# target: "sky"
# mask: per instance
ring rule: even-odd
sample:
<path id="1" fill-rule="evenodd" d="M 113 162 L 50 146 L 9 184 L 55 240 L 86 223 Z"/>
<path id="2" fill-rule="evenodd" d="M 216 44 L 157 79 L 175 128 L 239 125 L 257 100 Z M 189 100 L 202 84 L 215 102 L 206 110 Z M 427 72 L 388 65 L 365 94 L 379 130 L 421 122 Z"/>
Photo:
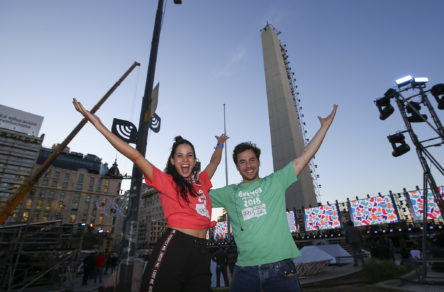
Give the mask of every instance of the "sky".
<path id="1" fill-rule="evenodd" d="M 320 0 L 316 1 L 288 0 L 268 1 L 264 0 L 236 1 L 183 0 L 182 6 L 166 0 L 154 81 L 160 83 L 159 99 L 156 113 L 162 118 L 160 133 L 149 133 L 146 158 L 159 168 L 164 169 L 175 136 L 180 135 L 194 143 L 197 155 L 203 166 L 207 165 L 216 144 L 215 136 L 224 132 L 224 104 L 226 130 L 230 138 L 227 143 L 228 161 L 226 166 L 224 157 L 212 181 L 215 188 L 226 185 L 225 166 L 228 171 L 228 183 L 237 183 L 242 181 L 231 158 L 233 147 L 240 142 L 253 141 L 262 149 L 260 176 L 265 176 L 273 172 L 273 167 L 260 29 L 270 22 L 280 33 L 279 38 L 286 46 L 291 69 L 295 76 L 308 137 L 312 137 L 321 125 L 316 117 L 329 115 L 333 104 L 339 105 L 336 117 L 314 160 L 322 203 L 386 194 L 423 187 L 423 170 L 410 137 L 406 133 L 406 141 L 412 150 L 395 159 L 387 136 L 406 129 L 398 109 L 385 121 L 381 121 L 374 102 L 390 88 L 396 88 L 395 80 L 406 75 L 430 78 L 426 89 L 444 81 L 443 59 L 444 47 L 442 12 L 444 4 L 442 0 L 396 0 L 386 1 Z M 71 105 L 74 97 L 81 101 L 86 108 L 92 108 L 136 60 L 140 64 L 110 97 L 97 113 L 106 126 L 111 127 L 113 118 L 125 119 L 138 126 L 142 99 L 145 87 L 157 1 L 147 0 L 81 0 L 71 1 L 49 0 L 2 0 L 0 4 L 0 104 L 45 117 L 39 134 L 45 134 L 42 146 L 49 147 L 63 141 L 82 118 Z M 132 164 L 113 147 L 88 123 L 69 145 L 71 151 L 95 154 L 111 165 L 116 158 L 121 173 L 132 174 Z M 421 141 L 438 136 L 427 124 L 413 124 L 413 129 Z M 427 148 L 429 152 L 441 165 L 444 160 L 443 146 Z M 434 179 L 439 186 L 444 185 L 443 175 L 431 166 Z M 444 112 L 437 109 L 435 98 L 428 96 L 440 120 L 444 122 Z M 418 91 L 408 91 L 402 94 L 408 98 Z M 129 189 L 128 179 L 122 187 Z"/>

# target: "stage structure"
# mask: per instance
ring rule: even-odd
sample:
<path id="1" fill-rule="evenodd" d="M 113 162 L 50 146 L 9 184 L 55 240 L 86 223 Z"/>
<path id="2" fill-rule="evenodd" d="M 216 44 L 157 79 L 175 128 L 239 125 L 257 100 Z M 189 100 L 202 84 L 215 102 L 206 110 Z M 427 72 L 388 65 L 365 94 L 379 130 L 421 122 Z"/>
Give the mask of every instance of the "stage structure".
<path id="1" fill-rule="evenodd" d="M 278 33 L 269 23 L 261 31 L 265 75 L 268 104 L 269 119 L 272 149 L 274 171 L 281 169 L 291 161 L 302 153 L 305 145 L 309 141 L 305 137 L 304 123 L 302 120 L 303 116 L 300 111 L 297 87 L 294 83 L 296 79 L 294 79 L 289 64 L 286 47 L 277 37 Z M 312 160 L 308 166 L 303 170 L 299 177 L 299 181 L 290 186 L 286 193 L 286 205 L 288 210 L 304 208 L 302 206 L 316 206 L 320 200 L 319 188 L 320 186 L 317 182 L 317 176 L 315 173 L 315 166 Z"/>
<path id="2" fill-rule="evenodd" d="M 395 111 L 391 103 L 392 98 L 397 105 L 405 125 L 406 130 L 387 136 L 387 137 L 393 148 L 392 156 L 397 157 L 409 152 L 410 147 L 405 141 L 404 133 L 408 133 L 414 145 L 419 160 L 423 170 L 423 189 L 426 195 L 423 195 L 423 227 L 422 254 L 422 260 L 423 266 L 421 280 L 427 282 L 427 265 L 433 259 L 428 259 L 427 242 L 428 219 L 429 211 L 427 190 L 430 188 L 437 206 L 442 214 L 444 210 L 444 202 L 431 171 L 432 164 L 440 174 L 444 177 L 444 168 L 431 154 L 427 148 L 432 147 L 438 147 L 444 145 L 444 128 L 426 94 L 430 92 L 436 100 L 438 109 L 444 110 L 444 84 L 436 84 L 429 90 L 425 90 L 428 78 L 424 77 L 414 78 L 409 75 L 396 80 L 397 89 L 390 88 L 385 92 L 384 96 L 374 101 L 380 113 L 380 119 L 385 120 Z M 413 124 L 426 124 L 438 135 L 420 141 L 412 125 Z M 426 108 L 433 123 L 429 123 L 427 114 L 420 113 L 422 105 Z M 420 92 L 404 98 L 403 93 L 411 90 Z"/>

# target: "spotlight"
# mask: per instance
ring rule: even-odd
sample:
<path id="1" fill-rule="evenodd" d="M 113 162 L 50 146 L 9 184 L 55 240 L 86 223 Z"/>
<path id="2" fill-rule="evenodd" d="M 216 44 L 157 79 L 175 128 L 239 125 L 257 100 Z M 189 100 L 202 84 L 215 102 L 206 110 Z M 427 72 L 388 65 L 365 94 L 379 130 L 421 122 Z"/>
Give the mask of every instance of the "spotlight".
<path id="1" fill-rule="evenodd" d="M 413 80 L 412 76 L 411 75 L 407 75 L 409 76 L 406 76 L 396 80 L 396 84 L 398 85 L 398 88 L 400 88 L 411 83 Z"/>
<path id="2" fill-rule="evenodd" d="M 411 122 L 424 122 L 427 120 L 427 116 L 423 114 L 420 114 L 419 111 L 421 107 L 419 102 L 416 102 L 412 101 L 407 103 L 407 112 L 411 114 L 411 115 L 407 117 L 408 121 Z"/>
<path id="3" fill-rule="evenodd" d="M 410 149 L 409 145 L 405 143 L 405 138 L 403 134 L 401 133 L 397 133 L 387 137 L 393 148 L 392 156 L 397 157 L 406 153 L 410 150 Z M 397 143 L 401 144 L 398 146 L 395 144 Z"/>
<path id="4" fill-rule="evenodd" d="M 435 98 L 438 104 L 438 108 L 442 110 L 444 109 L 444 84 L 437 84 L 433 86 L 430 91 Z"/>
<path id="5" fill-rule="evenodd" d="M 392 105 L 390 103 L 390 99 L 386 97 L 383 97 L 375 101 L 377 107 L 380 113 L 380 120 L 384 120 L 390 116 L 394 111 L 394 109 Z"/>

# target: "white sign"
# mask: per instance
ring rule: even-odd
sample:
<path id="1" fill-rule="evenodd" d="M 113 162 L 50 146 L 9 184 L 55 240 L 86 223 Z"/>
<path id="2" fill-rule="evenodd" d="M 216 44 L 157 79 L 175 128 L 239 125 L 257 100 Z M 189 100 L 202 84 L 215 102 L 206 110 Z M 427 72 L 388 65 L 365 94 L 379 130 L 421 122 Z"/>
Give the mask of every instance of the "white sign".
<path id="1" fill-rule="evenodd" d="M 41 126 L 44 118 L 40 116 L 19 110 L 2 105 L 0 105 L 0 128 L 4 128 L 33 136 L 38 137 Z"/>

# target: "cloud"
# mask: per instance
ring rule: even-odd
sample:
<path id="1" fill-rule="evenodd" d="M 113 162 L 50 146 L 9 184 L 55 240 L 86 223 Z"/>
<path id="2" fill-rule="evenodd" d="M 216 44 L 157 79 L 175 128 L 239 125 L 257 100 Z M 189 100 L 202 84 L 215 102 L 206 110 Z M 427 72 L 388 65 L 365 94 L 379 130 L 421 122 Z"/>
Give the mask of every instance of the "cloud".
<path id="1" fill-rule="evenodd" d="M 239 70 L 240 65 L 244 62 L 246 54 L 246 49 L 247 48 L 243 47 L 237 50 L 230 55 L 225 63 L 225 65 L 221 67 L 218 71 L 214 72 L 217 77 L 228 77 L 234 75 L 235 72 Z"/>

